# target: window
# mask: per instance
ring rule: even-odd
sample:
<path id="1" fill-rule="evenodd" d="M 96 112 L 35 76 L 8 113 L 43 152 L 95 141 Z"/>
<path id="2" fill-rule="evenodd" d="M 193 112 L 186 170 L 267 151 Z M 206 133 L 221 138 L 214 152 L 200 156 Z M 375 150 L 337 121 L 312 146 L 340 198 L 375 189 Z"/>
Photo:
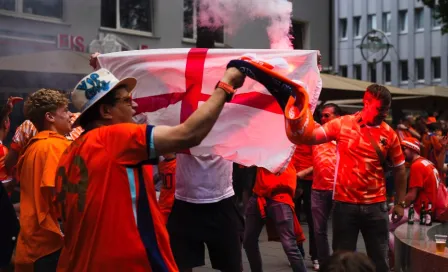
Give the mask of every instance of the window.
<path id="1" fill-rule="evenodd" d="M 376 75 L 376 64 L 371 64 L 373 63 L 369 64 L 368 70 L 369 74 L 369 78 L 370 82 L 376 83 L 377 80 Z"/>
<path id="2" fill-rule="evenodd" d="M 415 62 L 415 73 L 418 81 L 423 80 L 424 80 L 424 59 L 416 59 Z"/>
<path id="3" fill-rule="evenodd" d="M 407 32 L 408 28 L 408 17 L 407 12 L 406 10 L 402 10 L 400 11 L 399 12 L 399 28 L 400 32 Z"/>
<path id="4" fill-rule="evenodd" d="M 347 19 L 345 18 L 342 19 L 341 18 L 339 23 L 340 29 L 340 38 L 343 39 L 347 38 Z"/>
<path id="5" fill-rule="evenodd" d="M 424 15 L 423 8 L 419 8 L 415 9 L 415 29 L 416 31 L 420 31 L 424 29 Z"/>
<path id="6" fill-rule="evenodd" d="M 401 81 L 408 81 L 408 64 L 407 60 L 402 60 L 404 61 L 400 61 L 400 69 Z"/>
<path id="7" fill-rule="evenodd" d="M 374 29 L 377 29 L 377 26 L 376 15 L 368 15 L 368 23 L 367 28 L 368 26 L 368 31 L 370 31 Z"/>
<path id="8" fill-rule="evenodd" d="M 199 7 L 196 0 L 184 0 L 183 18 L 184 22 L 183 29 L 183 38 L 193 41 L 197 40 L 198 28 L 198 22 Z M 220 44 L 224 44 L 224 27 L 220 27 L 214 31 L 214 42 Z"/>
<path id="9" fill-rule="evenodd" d="M 354 34 L 353 32 L 354 37 L 360 37 L 361 35 L 361 26 L 360 28 L 361 22 L 361 17 L 357 16 L 359 17 L 354 17 L 353 20 L 353 28 Z"/>
<path id="10" fill-rule="evenodd" d="M 152 33 L 152 0 L 143 1 L 139 0 L 101 0 L 101 26 L 111 28 L 124 30 L 123 29 L 140 31 Z"/>
<path id="11" fill-rule="evenodd" d="M 383 62 L 383 79 L 385 83 L 390 83 L 391 81 L 391 63 L 389 62 Z"/>
<path id="12" fill-rule="evenodd" d="M 431 9 L 431 24 L 433 28 L 437 28 L 441 26 L 441 20 L 439 17 L 438 19 L 434 18 L 436 15 L 436 13 L 434 9 Z"/>
<path id="13" fill-rule="evenodd" d="M 386 33 L 390 33 L 391 31 L 391 13 L 389 12 L 385 12 L 387 13 L 383 13 L 382 18 L 382 30 Z"/>
<path id="14" fill-rule="evenodd" d="M 339 69 L 339 75 L 343 77 L 347 77 L 348 73 L 347 66 L 340 66 Z"/>
<path id="15" fill-rule="evenodd" d="M 4 0 L 2 1 L 0 0 L 0 10 L 4 10 L 15 11 L 15 1 L 17 0 Z"/>
<path id="16" fill-rule="evenodd" d="M 353 66 L 353 76 L 355 79 L 360 80 L 362 79 L 362 66 L 359 64 Z"/>
<path id="17" fill-rule="evenodd" d="M 431 59 L 432 73 L 432 79 L 437 80 L 441 78 L 441 58 L 439 57 L 434 57 Z"/>
<path id="18" fill-rule="evenodd" d="M 41 16 L 58 18 L 62 18 L 62 14 L 63 0 L 47 0 L 43 1 L 29 0 L 20 0 L 22 1 L 14 0 L 0 0 L 0 9 L 12 11 L 19 13 L 23 13 L 36 15 Z"/>

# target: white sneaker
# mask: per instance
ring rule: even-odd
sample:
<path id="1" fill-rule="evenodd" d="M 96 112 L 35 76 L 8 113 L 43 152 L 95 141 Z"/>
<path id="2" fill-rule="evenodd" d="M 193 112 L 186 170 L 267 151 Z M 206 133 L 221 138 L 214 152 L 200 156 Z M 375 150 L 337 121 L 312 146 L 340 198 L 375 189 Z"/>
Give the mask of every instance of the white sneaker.
<path id="1" fill-rule="evenodd" d="M 315 271 L 319 271 L 320 267 L 319 262 L 318 260 L 314 260 L 313 263 L 313 270 Z"/>

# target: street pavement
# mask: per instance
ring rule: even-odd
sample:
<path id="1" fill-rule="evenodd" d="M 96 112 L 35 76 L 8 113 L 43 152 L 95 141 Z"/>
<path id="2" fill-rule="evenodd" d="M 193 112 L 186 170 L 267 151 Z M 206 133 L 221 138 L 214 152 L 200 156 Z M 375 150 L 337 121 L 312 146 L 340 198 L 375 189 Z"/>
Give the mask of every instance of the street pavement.
<path id="1" fill-rule="evenodd" d="M 260 247 L 263 263 L 263 270 L 266 272 L 281 272 L 292 271 L 288 264 L 288 261 L 280 243 L 281 242 L 268 242 L 266 232 L 264 229 L 261 234 L 259 239 Z M 313 268 L 309 253 L 308 224 L 307 226 L 305 222 L 301 222 L 304 231 L 307 239 L 304 244 L 305 254 L 305 263 L 309 271 L 313 271 Z M 205 266 L 193 269 L 194 272 L 217 271 L 211 268 L 211 264 L 208 258 L 208 254 L 207 253 Z M 361 235 L 359 235 L 357 247 L 357 251 L 365 253 L 366 252 L 364 242 Z M 243 249 L 243 261 L 244 271 L 250 271 L 249 264 L 245 253 Z M 330 248 L 331 246 L 332 235 L 331 228 L 331 222 L 329 222 L 329 233 Z"/>

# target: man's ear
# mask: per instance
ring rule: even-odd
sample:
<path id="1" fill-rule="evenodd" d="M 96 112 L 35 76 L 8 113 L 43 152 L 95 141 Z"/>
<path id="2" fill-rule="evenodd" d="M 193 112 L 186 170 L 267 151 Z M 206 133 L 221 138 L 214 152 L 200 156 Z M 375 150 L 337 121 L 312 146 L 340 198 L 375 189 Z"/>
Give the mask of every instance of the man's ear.
<path id="1" fill-rule="evenodd" d="M 103 120 L 104 119 L 112 119 L 112 115 L 111 112 L 112 106 L 103 104 L 99 107 L 100 114 Z"/>
<path id="2" fill-rule="evenodd" d="M 55 120 L 54 116 L 49 112 L 46 112 L 45 115 L 46 122 L 47 121 L 51 123 L 53 123 Z"/>

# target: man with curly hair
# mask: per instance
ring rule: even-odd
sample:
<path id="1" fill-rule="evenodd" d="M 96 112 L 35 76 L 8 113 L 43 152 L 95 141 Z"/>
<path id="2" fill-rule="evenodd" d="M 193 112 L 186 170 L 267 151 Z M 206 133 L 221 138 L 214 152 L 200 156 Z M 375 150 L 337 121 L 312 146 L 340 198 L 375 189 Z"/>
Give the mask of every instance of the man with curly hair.
<path id="1" fill-rule="evenodd" d="M 20 219 L 21 229 L 17 243 L 15 271 L 55 271 L 63 241 L 63 235 L 59 226 L 56 206 L 53 204 L 56 168 L 60 157 L 70 143 L 64 136 L 72 130 L 71 122 L 72 114 L 68 108 L 68 99 L 58 91 L 49 89 L 42 89 L 30 95 L 25 103 L 25 115 L 33 124 L 38 132 L 24 147 L 23 154 L 19 160 L 17 167 L 21 184 L 21 198 L 20 202 L 21 210 Z"/>
<path id="2" fill-rule="evenodd" d="M 25 147 L 29 140 L 37 134 L 37 130 L 33 124 L 30 120 L 25 120 L 16 130 L 11 143 L 10 149 L 5 158 L 5 167 L 8 172 L 14 174 L 16 165 L 18 161 L 21 150 Z M 69 134 L 65 135 L 68 140 L 73 141 L 79 137 L 83 131 L 81 127 L 74 127 Z M 81 113 L 73 113 L 71 120 L 72 125 L 74 122 Z M 15 175 L 12 176 L 16 177 Z"/>

